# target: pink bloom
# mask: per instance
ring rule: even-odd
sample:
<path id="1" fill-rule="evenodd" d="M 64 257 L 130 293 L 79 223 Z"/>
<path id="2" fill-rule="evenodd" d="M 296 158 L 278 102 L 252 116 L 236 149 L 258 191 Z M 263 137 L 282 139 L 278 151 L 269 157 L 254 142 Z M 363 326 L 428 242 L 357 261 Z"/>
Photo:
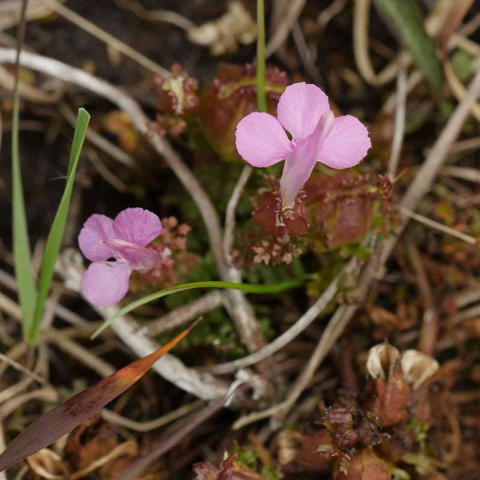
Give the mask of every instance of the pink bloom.
<path id="1" fill-rule="evenodd" d="M 129 279 L 133 270 L 146 272 L 154 268 L 161 259 L 160 253 L 145 247 L 159 235 L 162 230 L 161 222 L 157 215 L 141 208 L 129 208 L 119 213 L 114 220 L 104 215 L 94 214 L 86 221 L 79 235 L 78 240 L 80 249 L 86 258 L 93 262 L 84 273 L 82 280 L 82 291 L 87 300 L 94 305 L 101 307 L 110 306 L 122 299 L 127 293 L 129 286 Z M 114 257 L 115 261 L 107 261 Z"/>
<path id="2" fill-rule="evenodd" d="M 236 144 L 239 154 L 252 166 L 262 168 L 268 167 L 284 159 L 285 163 L 280 185 L 284 209 L 292 207 L 298 194 L 310 176 L 317 161 L 335 169 L 343 169 L 355 166 L 365 157 L 371 145 L 367 129 L 357 118 L 348 115 L 335 118 L 329 106 L 328 98 L 322 90 L 314 85 L 302 82 L 288 86 L 280 98 L 277 108 L 277 119 L 270 114 L 256 112 L 249 114 L 239 122 L 236 132 Z M 291 134 L 291 141 L 287 135 L 285 129 Z"/>

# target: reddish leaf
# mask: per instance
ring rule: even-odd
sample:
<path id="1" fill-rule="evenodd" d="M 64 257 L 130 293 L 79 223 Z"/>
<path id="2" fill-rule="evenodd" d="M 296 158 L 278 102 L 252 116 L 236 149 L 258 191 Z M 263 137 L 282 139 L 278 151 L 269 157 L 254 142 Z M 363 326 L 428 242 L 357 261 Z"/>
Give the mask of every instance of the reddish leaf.
<path id="1" fill-rule="evenodd" d="M 27 457 L 48 446 L 72 430 L 81 423 L 95 415 L 104 407 L 134 384 L 151 368 L 153 364 L 176 345 L 191 331 L 192 327 L 185 330 L 172 340 L 151 354 L 132 363 L 94 385 L 81 392 L 53 409 L 32 423 L 8 445 L 6 449 L 0 456 L 0 472 L 4 471 Z"/>

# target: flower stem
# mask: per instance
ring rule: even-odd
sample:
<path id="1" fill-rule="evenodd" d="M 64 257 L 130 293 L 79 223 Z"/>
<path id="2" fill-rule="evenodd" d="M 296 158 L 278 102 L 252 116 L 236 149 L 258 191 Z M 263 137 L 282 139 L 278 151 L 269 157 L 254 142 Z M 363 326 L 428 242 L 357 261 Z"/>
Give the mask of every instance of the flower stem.
<path id="1" fill-rule="evenodd" d="M 257 108 L 259 112 L 263 112 L 267 111 L 265 77 L 265 23 L 264 4 L 264 0 L 257 0 L 257 23 L 258 27 L 257 46 Z"/>

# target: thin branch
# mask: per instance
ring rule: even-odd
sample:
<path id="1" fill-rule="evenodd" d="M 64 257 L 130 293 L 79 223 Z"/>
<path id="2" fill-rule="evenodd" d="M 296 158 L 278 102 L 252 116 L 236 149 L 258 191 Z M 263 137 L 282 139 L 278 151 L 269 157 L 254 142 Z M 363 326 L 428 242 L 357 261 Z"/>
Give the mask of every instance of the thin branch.
<path id="1" fill-rule="evenodd" d="M 306 0 L 292 0 L 286 4 L 288 9 L 282 19 L 282 22 L 275 31 L 272 37 L 266 46 L 265 53 L 266 58 L 270 57 L 273 54 L 283 45 L 295 23 L 299 17 L 305 5 Z"/>
<path id="2" fill-rule="evenodd" d="M 411 211 L 405 208 L 400 205 L 398 208 L 403 215 L 425 225 L 457 238 L 470 244 L 474 244 L 479 243 L 477 239 L 467 234 L 460 232 L 440 223 L 428 218 L 424 216 Z"/>
<path id="3" fill-rule="evenodd" d="M 135 61 L 150 71 L 163 77 L 169 78 L 171 73 L 139 52 L 89 21 L 75 12 L 56 1 L 48 0 L 42 0 L 45 5 L 60 15 L 89 33 L 121 53 Z"/>
<path id="4" fill-rule="evenodd" d="M 239 178 L 238 179 L 228 203 L 226 211 L 226 215 L 223 245 L 224 255 L 230 265 L 231 263 L 231 253 L 233 242 L 234 233 L 236 221 L 236 210 L 245 186 L 249 179 L 253 170 L 250 165 L 245 165 Z"/>
<path id="5" fill-rule="evenodd" d="M 397 99 L 395 115 L 395 127 L 388 167 L 388 172 L 390 179 L 393 179 L 396 175 L 400 159 L 401 151 L 404 139 L 406 111 L 407 87 L 407 76 L 405 64 L 402 57 L 400 57 L 399 66 L 399 70 L 397 80 Z"/>
<path id="6" fill-rule="evenodd" d="M 171 312 L 156 320 L 149 321 L 145 327 L 141 328 L 141 332 L 150 337 L 164 333 L 172 329 L 182 326 L 196 318 L 217 308 L 223 305 L 225 299 L 224 293 L 218 290 L 214 290 L 191 302 L 178 308 Z"/>

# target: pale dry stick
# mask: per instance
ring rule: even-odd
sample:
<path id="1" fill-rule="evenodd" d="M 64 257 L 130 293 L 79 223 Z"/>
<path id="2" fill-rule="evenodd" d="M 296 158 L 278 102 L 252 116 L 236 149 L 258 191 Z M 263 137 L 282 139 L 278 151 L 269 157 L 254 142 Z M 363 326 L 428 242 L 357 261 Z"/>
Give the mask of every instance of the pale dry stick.
<path id="1" fill-rule="evenodd" d="M 273 33 L 270 40 L 265 47 L 265 58 L 269 58 L 273 54 L 283 45 L 295 23 L 299 17 L 305 5 L 306 0 L 290 0 L 290 2 L 286 3 L 287 10 L 281 20 L 281 22 Z"/>
<path id="2" fill-rule="evenodd" d="M 12 413 L 25 403 L 32 400 L 41 400 L 41 401 L 54 403 L 54 402 L 58 401 L 58 395 L 56 391 L 49 387 L 44 387 L 18 396 L 14 398 L 0 407 L 0 423 Z"/>
<path id="3" fill-rule="evenodd" d="M 6 447 L 4 433 L 2 423 L 0 423 L 0 451 L 2 452 L 4 451 Z M 8 480 L 6 476 L 6 472 L 0 472 L 0 480 Z"/>
<path id="4" fill-rule="evenodd" d="M 77 314 L 68 309 L 62 305 L 56 304 L 55 307 L 55 311 L 56 315 L 63 320 L 72 325 L 90 329 L 91 327 L 91 322 L 89 322 Z M 14 277 L 5 272 L 0 269 L 0 283 L 15 292 L 18 290 L 17 283 Z M 47 306 L 52 302 L 47 299 Z M 18 318 L 15 315 L 11 315 L 15 318 L 20 319 L 20 314 Z M 11 311 L 14 313 L 14 310 Z"/>
<path id="5" fill-rule="evenodd" d="M 2 293 L 0 291 L 0 310 L 5 312 L 17 321 L 21 320 L 23 315 L 20 306 L 14 301 Z"/>
<path id="6" fill-rule="evenodd" d="M 294 25 L 292 29 L 292 34 L 299 53 L 301 59 L 307 72 L 317 85 L 323 84 L 324 82 L 315 64 L 315 60 L 306 41 L 298 20 L 297 20 Z"/>
<path id="7" fill-rule="evenodd" d="M 265 410 L 249 414 L 237 420 L 232 427 L 235 431 L 252 423 L 271 417 L 275 417 L 275 428 L 280 427 L 282 420 L 288 413 L 306 387 L 307 387 L 319 366 L 343 332 L 346 326 L 357 309 L 357 305 L 343 305 L 338 308 L 328 324 L 306 366 L 302 372 L 297 378 L 293 386 L 289 390 L 286 400 Z"/>
<path id="8" fill-rule="evenodd" d="M 476 137 L 467 139 L 456 142 L 453 144 L 449 151 L 449 155 L 453 156 L 471 152 L 480 149 L 480 137 Z"/>
<path id="9" fill-rule="evenodd" d="M 451 317 L 451 321 L 453 325 L 456 325 L 466 320 L 468 320 L 480 316 L 480 305 L 476 305 L 474 306 L 463 310 L 457 313 Z"/>
<path id="10" fill-rule="evenodd" d="M 411 92 L 421 83 L 423 79 L 423 75 L 419 71 L 415 70 L 408 77 L 406 87 L 406 93 L 407 95 Z M 394 113 L 396 109 L 397 101 L 397 91 L 394 91 L 387 100 L 382 107 L 381 110 L 384 114 L 390 115 Z"/>
<path id="11" fill-rule="evenodd" d="M 52 93 L 47 93 L 26 83 L 21 83 L 19 87 L 20 95 L 29 101 L 40 104 L 48 104 L 57 103 L 64 93 L 60 89 Z M 15 82 L 15 78 L 12 74 L 2 67 L 0 67 L 0 83 L 5 89 L 12 90 Z"/>
<path id="12" fill-rule="evenodd" d="M 108 83 L 81 70 L 49 58 L 27 52 L 22 52 L 20 58 L 21 65 L 53 76 L 67 82 L 75 84 L 109 100 L 119 108 L 129 114 L 133 124 L 138 131 L 146 137 L 157 153 L 161 155 L 191 196 L 199 209 L 206 227 L 212 251 L 222 280 L 227 281 L 238 281 L 233 278 L 223 255 L 222 242 L 222 233 L 218 215 L 210 199 L 198 181 L 189 169 L 166 141 L 155 132 L 149 130 L 150 122 L 137 102 L 124 92 Z M 236 290 L 229 290 L 227 294 L 228 298 L 227 309 L 234 320 L 242 341 L 250 351 L 256 350 L 263 340 L 259 326 L 254 317 L 248 315 L 249 305 L 244 297 L 238 295 Z M 0 63 L 14 63 L 16 54 L 16 49 L 0 49 Z"/>
<path id="13" fill-rule="evenodd" d="M 123 182 L 109 170 L 100 158 L 95 149 L 86 147 L 85 152 L 86 155 L 90 161 L 90 163 L 100 176 L 115 189 L 121 193 L 125 193 L 131 191 L 131 188 Z"/>
<path id="14" fill-rule="evenodd" d="M 479 241 L 477 239 L 467 234 L 458 231 L 445 225 L 428 218 L 422 215 L 416 213 L 399 205 L 398 208 L 401 213 L 405 216 L 430 227 L 447 234 L 455 237 L 470 244 L 475 244 Z"/>
<path id="15" fill-rule="evenodd" d="M 138 455 L 138 448 L 137 444 L 135 440 L 130 440 L 118 445 L 114 448 L 107 454 L 91 462 L 83 469 L 68 476 L 69 480 L 77 480 L 82 478 L 94 471 L 98 469 L 107 463 L 112 461 L 121 456 L 126 455 L 130 456 L 130 457 Z"/>
<path id="16" fill-rule="evenodd" d="M 8 401 L 13 397 L 17 396 L 25 390 L 32 384 L 34 380 L 30 377 L 25 377 L 16 383 L 7 388 L 4 388 L 0 393 L 0 405 Z"/>
<path id="17" fill-rule="evenodd" d="M 53 337 L 51 342 L 56 344 L 63 352 L 69 356 L 73 357 L 103 377 L 106 377 L 114 373 L 116 370 L 111 364 L 100 358 L 92 353 L 86 348 L 68 338 L 61 337 L 57 338 Z"/>
<path id="18" fill-rule="evenodd" d="M 94 145 L 109 155 L 120 163 L 131 168 L 135 167 L 135 162 L 131 155 L 130 155 L 113 143 L 92 129 L 88 129 L 86 133 L 86 139 Z M 61 104 L 59 111 L 66 119 L 71 126 L 75 127 L 77 118 L 73 111 L 65 104 Z"/>
<path id="19" fill-rule="evenodd" d="M 464 86 L 457 76 L 448 58 L 444 59 L 444 67 L 445 77 L 450 88 L 456 99 L 460 101 L 464 98 L 466 94 L 466 90 Z M 472 114 L 477 121 L 480 121 L 480 104 L 476 102 L 472 104 L 471 109 Z"/>
<path id="20" fill-rule="evenodd" d="M 11 358 L 6 354 L 0 353 L 0 360 L 11 366 L 15 369 L 21 372 L 35 380 L 41 384 L 44 385 L 47 383 L 45 379 L 16 361 Z"/>
<path id="21" fill-rule="evenodd" d="M 124 8 L 129 10 L 141 19 L 152 22 L 165 22 L 176 26 L 186 31 L 195 26 L 193 22 L 177 13 L 173 11 L 161 10 L 160 9 L 150 10 L 143 7 L 139 2 L 132 0 L 115 0 L 115 2 L 120 8 Z"/>
<path id="22" fill-rule="evenodd" d="M 182 326 L 224 304 L 224 292 L 214 290 L 187 304 L 178 308 L 171 312 L 155 320 L 147 322 L 149 324 L 139 330 L 141 333 L 151 337 L 161 334 L 175 328 Z"/>
<path id="23" fill-rule="evenodd" d="M 412 241 L 408 240 L 406 243 L 407 254 L 416 276 L 417 282 L 423 303 L 424 313 L 423 311 L 422 322 L 419 333 L 419 339 L 417 345 L 417 350 L 429 355 L 434 355 L 436 348 L 438 333 L 438 312 L 434 300 L 431 287 L 420 252 L 416 246 Z"/>
<path id="24" fill-rule="evenodd" d="M 353 34 L 354 57 L 358 70 L 365 81 L 374 86 L 380 86 L 391 81 L 396 77 L 398 70 L 398 63 L 396 59 L 390 63 L 378 74 L 375 72 L 368 52 L 369 48 L 369 19 L 371 4 L 371 0 L 355 0 L 354 5 Z M 405 58 L 405 66 L 411 62 Z M 406 55 L 402 53 L 399 55 Z"/>
<path id="25" fill-rule="evenodd" d="M 20 0 L 2 0 L 0 3 L 0 31 L 9 29 L 17 25 L 20 20 Z M 47 1 L 42 0 L 31 0 L 27 6 L 26 15 L 26 21 L 36 20 L 47 16 L 52 13 Z"/>
<path id="26" fill-rule="evenodd" d="M 407 75 L 405 63 L 402 56 L 399 62 L 399 70 L 397 78 L 397 99 L 395 113 L 395 123 L 394 132 L 390 156 L 388 166 L 388 175 L 392 181 L 395 177 L 398 169 L 405 131 L 406 106 L 407 98 Z"/>
<path id="27" fill-rule="evenodd" d="M 142 422 L 138 422 L 124 417 L 113 411 L 107 409 L 103 409 L 101 414 L 103 419 L 109 422 L 129 429 L 137 432 L 146 433 L 164 426 L 175 421 L 192 412 L 199 409 L 205 405 L 204 400 L 197 400 L 182 406 L 166 414 L 159 418 L 153 420 Z"/>
<path id="28" fill-rule="evenodd" d="M 234 238 L 234 233 L 236 222 L 236 210 L 244 189 L 253 171 L 252 167 L 249 164 L 245 165 L 239 178 L 238 179 L 227 205 L 224 231 L 223 246 L 224 255 L 229 265 L 231 265 L 231 252 Z"/>
<path id="29" fill-rule="evenodd" d="M 441 174 L 446 175 L 468 181 L 476 183 L 480 183 L 480 172 L 477 168 L 457 167 L 445 167 L 441 169 Z"/>
<path id="30" fill-rule="evenodd" d="M 322 30 L 324 30 L 330 21 L 336 16 L 344 9 L 348 2 L 348 0 L 335 0 L 319 14 L 316 21 Z"/>
<path id="31" fill-rule="evenodd" d="M 170 78 L 171 74 L 168 70 L 162 67 L 128 45 L 102 29 L 70 9 L 66 7 L 57 1 L 47 0 L 42 0 L 46 5 L 60 15 L 89 33 L 111 47 L 128 57 L 152 72 L 163 77 Z"/>
<path id="32" fill-rule="evenodd" d="M 20 358 L 28 352 L 29 348 L 27 342 L 22 342 L 15 345 L 8 350 L 4 355 L 11 360 L 15 361 Z M 0 378 L 8 367 L 9 363 L 5 362 L 0 362 Z"/>
<path id="33" fill-rule="evenodd" d="M 264 360 L 278 351 L 287 345 L 306 329 L 319 316 L 329 303 L 333 300 L 339 289 L 340 280 L 345 276 L 351 274 L 357 268 L 357 262 L 355 258 L 352 258 L 334 279 L 323 293 L 307 311 L 286 331 L 269 344 L 256 352 L 247 356 L 234 361 L 209 367 L 204 367 L 199 370 L 220 374 L 231 373 Z"/>

